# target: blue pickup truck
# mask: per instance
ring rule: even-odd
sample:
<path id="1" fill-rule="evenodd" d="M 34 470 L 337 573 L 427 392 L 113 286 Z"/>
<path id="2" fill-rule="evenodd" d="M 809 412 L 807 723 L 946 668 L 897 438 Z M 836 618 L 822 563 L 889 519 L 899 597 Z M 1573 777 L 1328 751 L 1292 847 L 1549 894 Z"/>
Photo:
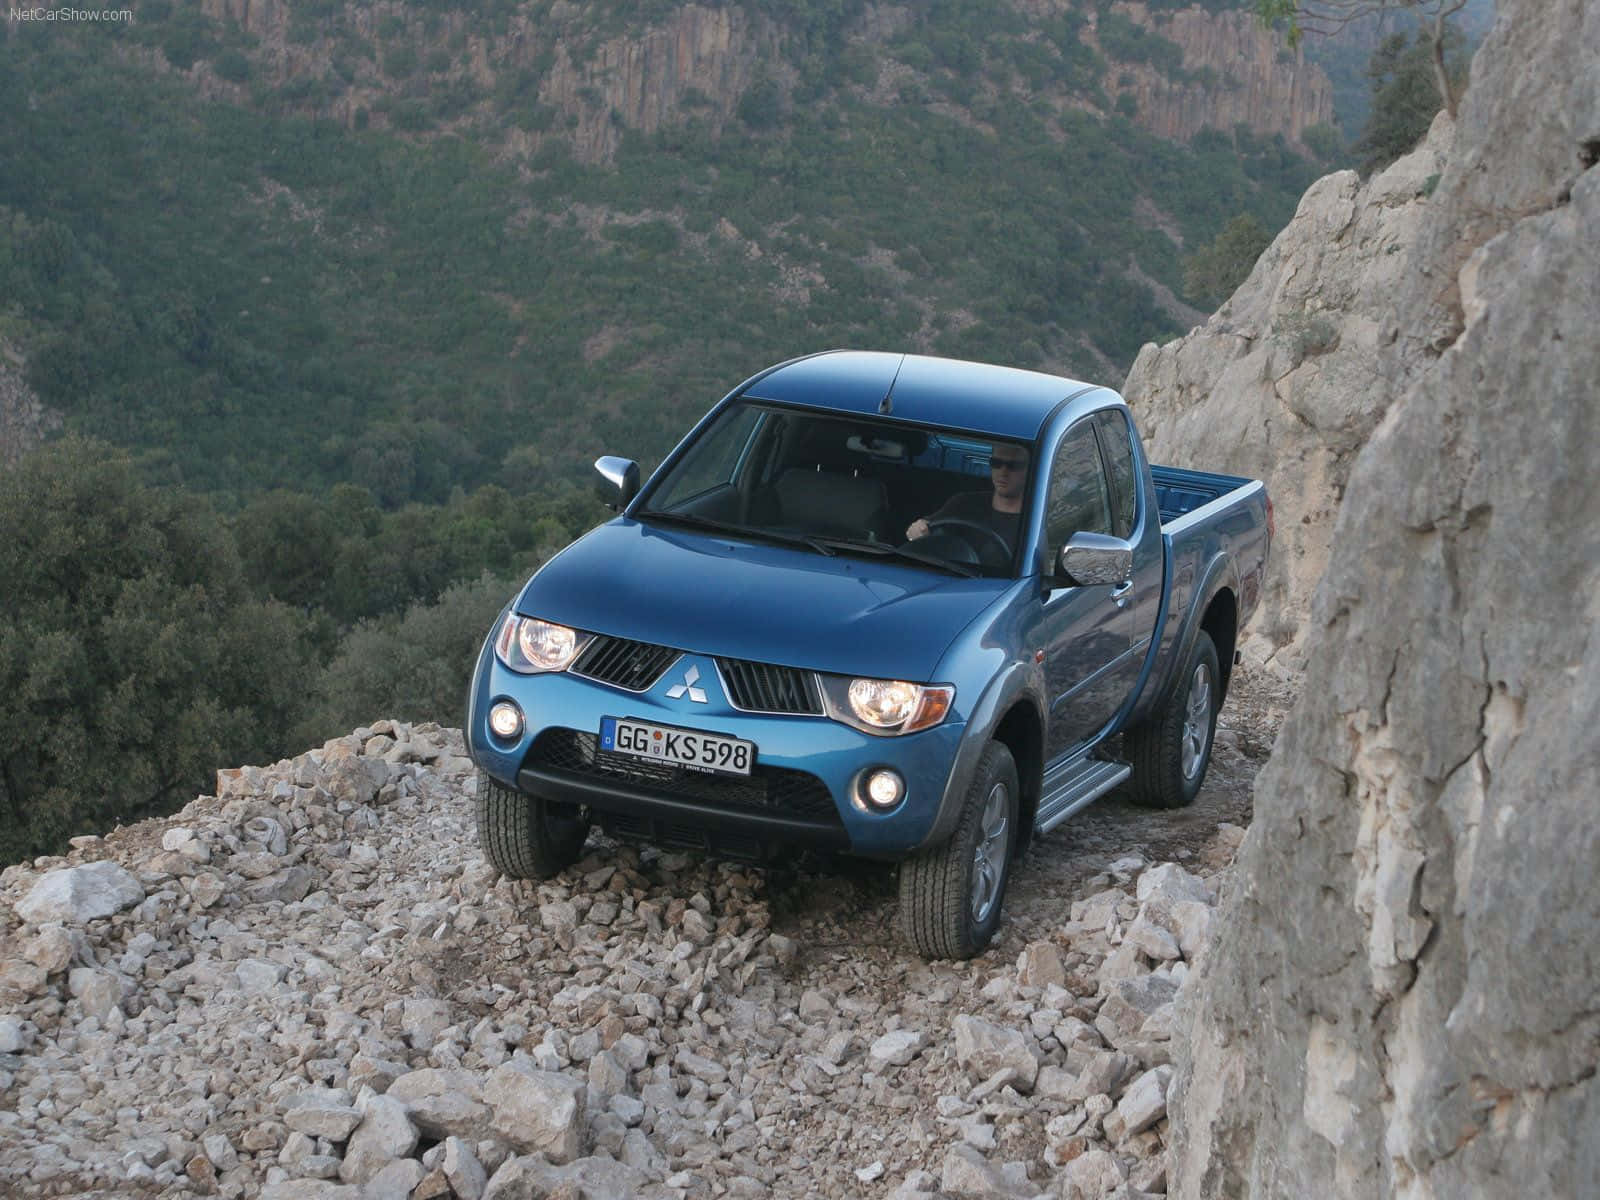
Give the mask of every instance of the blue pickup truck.
<path id="1" fill-rule="evenodd" d="M 900 927 L 922 955 L 963 959 L 982 951 L 998 926 L 1010 866 L 1030 841 L 1115 787 L 1154 807 L 1187 805 L 1201 787 L 1241 628 L 1259 601 L 1273 518 L 1262 482 L 1149 465 L 1123 401 L 1111 389 L 1024 370 L 901 354 L 839 351 L 790 360 L 742 382 L 698 423 L 643 485 L 634 461 L 599 458 L 602 494 L 619 514 L 547 561 L 507 606 L 481 649 L 468 701 L 466 741 L 480 772 L 476 823 L 488 860 L 507 876 L 544 879 L 576 861 L 594 824 L 617 836 L 741 857 L 806 846 L 899 862 Z"/>

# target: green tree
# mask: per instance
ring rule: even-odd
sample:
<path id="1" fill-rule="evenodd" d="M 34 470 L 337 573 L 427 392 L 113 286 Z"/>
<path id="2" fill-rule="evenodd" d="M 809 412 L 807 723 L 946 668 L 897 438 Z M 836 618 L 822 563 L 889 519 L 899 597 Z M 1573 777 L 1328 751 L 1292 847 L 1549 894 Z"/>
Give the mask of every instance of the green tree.
<path id="1" fill-rule="evenodd" d="M 1296 46 L 1305 32 L 1327 36 L 1335 34 L 1353 22 L 1378 14 L 1405 11 L 1414 13 L 1425 20 L 1426 35 L 1419 30 L 1419 41 L 1426 36 L 1427 56 L 1443 106 L 1454 119 L 1465 80 L 1464 74 L 1452 71 L 1449 65 L 1451 17 L 1466 7 L 1468 0 L 1252 0 L 1258 16 L 1268 26 L 1284 30 L 1291 48 Z"/>
<path id="2" fill-rule="evenodd" d="M 317 743 L 383 717 L 457 725 L 463 723 L 466 692 L 478 652 L 501 610 L 516 592 L 525 577 L 501 577 L 486 572 L 475 581 L 457 584 L 445 590 L 434 604 L 413 604 L 402 617 L 363 622 L 346 636 L 338 652 L 319 677 L 315 706 L 301 727 L 301 742 Z"/>
<path id="3" fill-rule="evenodd" d="M 235 520 L 235 538 L 248 580 L 259 593 L 303 609 L 329 606 L 333 571 L 339 540 L 339 529 L 327 505 L 310 495 L 279 489 L 254 497 Z"/>
<path id="4" fill-rule="evenodd" d="M 282 754 L 309 672 L 305 620 L 281 604 L 251 598 L 228 529 L 203 499 L 143 484 L 126 455 L 98 443 L 70 438 L 37 451 L 0 478 L 0 579 L 5 581 L 0 623 L 0 861 L 61 849 L 64 838 L 170 809 L 205 787 L 216 767 Z"/>
<path id="5" fill-rule="evenodd" d="M 1254 215 L 1247 213 L 1235 217 L 1210 243 L 1184 259 L 1184 286 L 1189 295 L 1212 304 L 1222 303 L 1247 278 L 1260 255 L 1271 244 L 1272 236 Z"/>
<path id="6" fill-rule="evenodd" d="M 1372 106 L 1366 126 L 1353 147 L 1361 159 L 1363 173 L 1383 167 L 1411 150 L 1424 136 L 1443 103 L 1433 74 L 1432 51 L 1429 39 L 1420 29 L 1413 41 L 1404 34 L 1390 35 L 1375 51 L 1366 70 L 1372 93 Z M 1453 32 L 1447 47 L 1447 66 L 1453 77 L 1463 76 L 1466 68 L 1461 53 L 1461 36 Z"/>

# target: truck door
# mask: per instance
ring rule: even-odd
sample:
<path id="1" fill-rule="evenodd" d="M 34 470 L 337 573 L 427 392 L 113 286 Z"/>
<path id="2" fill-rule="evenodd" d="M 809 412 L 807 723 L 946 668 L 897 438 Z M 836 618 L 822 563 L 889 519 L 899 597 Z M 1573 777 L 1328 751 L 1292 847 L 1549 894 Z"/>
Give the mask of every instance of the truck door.
<path id="1" fill-rule="evenodd" d="M 1062 438 L 1050 467 L 1044 528 L 1047 554 L 1043 599 L 1035 644 L 1043 653 L 1046 690 L 1051 702 L 1046 757 L 1051 760 L 1090 739 L 1111 719 L 1126 697 L 1131 681 L 1122 679 L 1132 636 L 1123 586 L 1062 586 L 1052 582 L 1054 566 L 1066 541 L 1076 532 L 1113 533 L 1110 491 L 1092 417 L 1077 422 Z"/>
<path id="2" fill-rule="evenodd" d="M 1149 648 L 1160 608 L 1164 568 L 1159 515 L 1152 503 L 1143 502 L 1142 478 L 1136 451 L 1136 438 L 1126 410 L 1110 409 L 1093 414 L 1094 422 L 1106 468 L 1113 535 L 1134 545 L 1132 586 L 1122 599 L 1130 644 L 1129 660 L 1117 671 L 1125 699 L 1135 685 Z"/>

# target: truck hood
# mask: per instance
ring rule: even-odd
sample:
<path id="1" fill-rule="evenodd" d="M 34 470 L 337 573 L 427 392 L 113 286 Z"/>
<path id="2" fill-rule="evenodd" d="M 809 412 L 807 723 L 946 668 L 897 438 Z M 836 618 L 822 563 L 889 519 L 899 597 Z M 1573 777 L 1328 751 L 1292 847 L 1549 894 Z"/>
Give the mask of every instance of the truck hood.
<path id="1" fill-rule="evenodd" d="M 700 653 L 843 674 L 935 682 L 931 674 L 953 638 L 1012 585 L 1014 580 L 960 577 L 844 553 L 831 557 L 805 550 L 617 519 L 590 532 L 540 568 L 518 597 L 515 611 L 583 629 Z"/>

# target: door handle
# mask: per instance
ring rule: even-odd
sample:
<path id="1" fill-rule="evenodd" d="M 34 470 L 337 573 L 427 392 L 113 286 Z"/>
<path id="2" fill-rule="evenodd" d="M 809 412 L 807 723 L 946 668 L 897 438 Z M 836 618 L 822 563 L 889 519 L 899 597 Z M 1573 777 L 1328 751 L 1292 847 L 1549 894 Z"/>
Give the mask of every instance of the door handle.
<path id="1" fill-rule="evenodd" d="M 1133 580 L 1127 580 L 1112 590 L 1111 597 L 1118 608 L 1125 608 L 1129 602 L 1133 585 Z"/>

